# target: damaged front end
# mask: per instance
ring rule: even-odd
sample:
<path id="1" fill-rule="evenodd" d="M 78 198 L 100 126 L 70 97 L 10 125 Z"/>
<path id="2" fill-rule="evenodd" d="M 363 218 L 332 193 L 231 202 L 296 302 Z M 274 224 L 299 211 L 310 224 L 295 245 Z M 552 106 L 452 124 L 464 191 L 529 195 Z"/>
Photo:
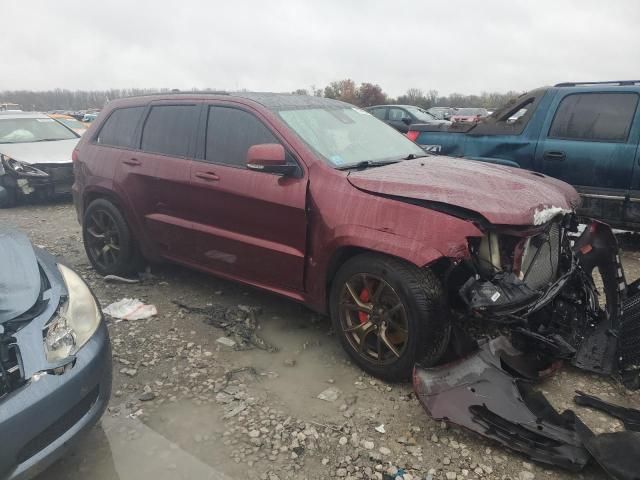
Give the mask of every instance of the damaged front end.
<path id="1" fill-rule="evenodd" d="M 34 165 L 16 160 L 5 155 L 0 155 L 0 205 L 5 204 L 9 207 L 17 198 L 24 197 L 37 196 L 41 198 L 47 198 L 59 194 L 70 194 L 74 178 L 72 164 L 38 164 Z"/>
<path id="2" fill-rule="evenodd" d="M 575 471 L 581 470 L 592 457 L 614 478 L 633 479 L 640 464 L 636 459 L 622 465 L 614 451 L 621 447 L 640 450 L 640 436 L 615 433 L 612 437 L 594 436 L 572 411 L 557 412 L 533 384 L 552 373 L 566 360 L 581 369 L 616 377 L 632 390 L 640 387 L 640 281 L 627 285 L 620 260 L 615 236 L 607 225 L 591 220 L 580 222 L 576 215 L 561 213 L 538 228 L 517 231 L 506 229 L 489 233 L 471 244 L 471 260 L 459 263 L 450 273 L 449 282 L 462 301 L 464 319 L 474 316 L 509 327 L 510 337 L 501 336 L 489 341 L 476 341 L 458 331 L 458 345 L 465 345 L 449 363 L 433 367 L 415 365 L 413 383 L 417 397 L 429 415 L 435 419 L 451 422 L 491 439 L 540 463 L 556 465 Z M 640 428 L 640 412 L 615 406 L 583 394 L 576 398 L 576 403 L 604 410 L 623 420 L 630 431 Z"/>
<path id="3" fill-rule="evenodd" d="M 621 358 L 619 341 L 622 325 L 623 302 L 626 294 L 626 284 L 615 237 L 608 225 L 595 221 L 580 222 L 576 215 L 563 213 L 556 216 L 543 225 L 521 230 L 510 228 L 488 232 L 483 238 L 471 243 L 472 259 L 458 267 L 466 273 L 458 272 L 459 284 L 455 287 L 468 314 L 511 327 L 513 344 L 523 351 L 532 351 L 553 358 L 570 360 L 577 367 L 603 374 L 615 374 L 630 366 L 626 358 Z"/>

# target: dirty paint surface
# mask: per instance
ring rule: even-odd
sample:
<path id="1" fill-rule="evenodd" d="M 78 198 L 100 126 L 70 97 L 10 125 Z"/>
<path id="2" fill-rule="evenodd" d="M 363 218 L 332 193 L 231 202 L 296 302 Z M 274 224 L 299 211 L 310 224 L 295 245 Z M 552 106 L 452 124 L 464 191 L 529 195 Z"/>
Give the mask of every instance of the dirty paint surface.
<path id="1" fill-rule="evenodd" d="M 446 157 L 429 157 L 404 162 L 377 169 L 371 169 L 351 174 L 348 180 L 356 187 L 369 192 L 442 203 L 453 205 L 477 212 L 490 222 L 497 225 L 534 225 L 534 211 L 553 206 L 568 210 L 579 204 L 579 196 L 573 187 L 561 181 L 520 169 Z"/>

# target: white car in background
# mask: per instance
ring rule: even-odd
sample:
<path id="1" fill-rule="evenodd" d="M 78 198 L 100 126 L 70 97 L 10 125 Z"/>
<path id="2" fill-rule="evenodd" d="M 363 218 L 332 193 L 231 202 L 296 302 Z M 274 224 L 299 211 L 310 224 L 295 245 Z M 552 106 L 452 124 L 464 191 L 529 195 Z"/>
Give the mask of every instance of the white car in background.
<path id="1" fill-rule="evenodd" d="M 12 206 L 21 199 L 27 197 L 49 198 L 59 194 L 70 194 L 73 181 L 72 153 L 79 139 L 79 135 L 45 114 L 35 113 L 5 112 L 0 114 L 0 208 Z"/>

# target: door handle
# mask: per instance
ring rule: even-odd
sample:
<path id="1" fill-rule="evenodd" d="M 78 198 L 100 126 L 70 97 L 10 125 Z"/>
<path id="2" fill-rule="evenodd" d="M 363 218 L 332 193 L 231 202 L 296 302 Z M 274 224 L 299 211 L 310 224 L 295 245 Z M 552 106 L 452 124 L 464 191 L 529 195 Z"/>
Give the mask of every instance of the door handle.
<path id="1" fill-rule="evenodd" d="M 127 159 L 123 160 L 123 163 L 132 166 L 139 166 L 143 164 L 136 158 L 129 158 L 131 159 Z"/>
<path id="2" fill-rule="evenodd" d="M 213 172 L 196 172 L 195 175 L 198 178 L 208 181 L 217 181 L 221 178 Z"/>
<path id="3" fill-rule="evenodd" d="M 544 152 L 543 157 L 545 160 L 556 161 L 561 161 L 565 160 L 566 156 L 565 152 L 559 151 L 546 151 L 548 152 Z"/>

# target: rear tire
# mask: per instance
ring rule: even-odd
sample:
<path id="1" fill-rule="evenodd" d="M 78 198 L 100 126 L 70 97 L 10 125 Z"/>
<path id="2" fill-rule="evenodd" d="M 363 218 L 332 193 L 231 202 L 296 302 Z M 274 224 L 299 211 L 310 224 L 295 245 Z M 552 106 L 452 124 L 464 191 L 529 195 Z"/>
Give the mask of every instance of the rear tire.
<path id="1" fill-rule="evenodd" d="M 330 295 L 330 307 L 333 324 L 343 346 L 355 363 L 372 375 L 387 381 L 404 381 L 410 378 L 414 364 L 419 361 L 424 365 L 434 365 L 443 356 L 450 339 L 451 323 L 442 284 L 434 273 L 398 259 L 378 254 L 363 254 L 349 260 L 338 271 L 332 283 Z"/>
<path id="2" fill-rule="evenodd" d="M 82 228 L 83 238 L 86 253 L 95 270 L 102 275 L 129 275 L 138 272 L 142 265 L 142 259 L 131 231 L 121 211 L 112 203 L 105 199 L 98 199 L 91 202 L 85 211 Z"/>

